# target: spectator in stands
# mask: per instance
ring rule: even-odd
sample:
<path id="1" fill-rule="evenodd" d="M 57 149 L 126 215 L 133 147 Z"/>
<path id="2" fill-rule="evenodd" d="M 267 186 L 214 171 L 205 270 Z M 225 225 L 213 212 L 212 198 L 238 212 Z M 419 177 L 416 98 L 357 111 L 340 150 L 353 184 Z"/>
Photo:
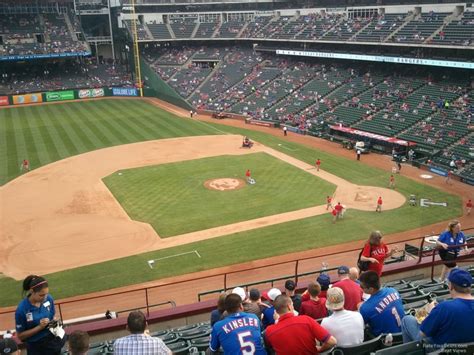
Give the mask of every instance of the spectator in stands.
<path id="1" fill-rule="evenodd" d="M 344 304 L 344 309 L 351 311 L 358 311 L 358 306 L 362 301 L 362 296 L 363 292 L 359 284 L 349 278 L 349 268 L 346 266 L 339 267 L 337 272 L 339 277 L 339 281 L 334 284 L 333 287 L 338 287 L 343 290 L 344 294 L 345 303 Z"/>
<path id="2" fill-rule="evenodd" d="M 452 300 L 447 300 L 435 306 L 419 326 L 417 319 L 410 315 L 406 316 L 402 321 L 402 332 L 404 342 L 419 340 L 426 337 L 428 342 L 439 345 L 444 344 L 456 344 L 474 342 L 474 334 L 472 326 L 474 323 L 474 298 L 471 294 L 471 289 L 473 280 L 471 275 L 468 271 L 460 269 L 453 269 L 448 276 L 448 284 Z M 457 347 L 458 351 L 463 347 Z"/>
<path id="3" fill-rule="evenodd" d="M 50 355 L 60 354 L 65 340 L 55 336 L 48 330 L 48 326 L 55 317 L 55 309 L 53 297 L 49 293 L 49 286 L 47 280 L 40 276 L 34 275 L 28 275 L 23 282 L 23 293 L 27 295 L 19 304 L 15 313 L 16 329 L 18 338 L 22 341 L 26 343 L 29 354 L 52 354 Z"/>
<path id="4" fill-rule="evenodd" d="M 321 292 L 319 296 L 321 298 L 326 298 L 326 294 L 331 284 L 331 279 L 329 275 L 325 273 L 321 273 L 318 277 L 316 281 L 320 284 L 321 288 Z"/>
<path id="5" fill-rule="evenodd" d="M 249 290 L 249 302 L 245 304 L 244 305 L 244 311 L 247 313 L 251 313 L 255 314 L 260 320 L 262 317 L 262 310 L 270 307 L 270 306 L 266 304 L 261 302 L 261 295 L 259 290 L 255 288 Z"/>
<path id="6" fill-rule="evenodd" d="M 129 315 L 127 321 L 127 330 L 132 334 L 118 339 L 114 343 L 114 354 L 117 355 L 144 354 L 171 354 L 170 349 L 164 344 L 162 340 L 157 337 L 152 337 L 149 335 L 148 326 L 145 315 L 140 311 L 132 311 Z"/>
<path id="7" fill-rule="evenodd" d="M 349 278 L 353 281 L 360 285 L 359 278 L 359 269 L 356 267 L 351 267 L 349 270 Z"/>
<path id="8" fill-rule="evenodd" d="M 341 288 L 335 286 L 328 290 L 326 306 L 329 310 L 333 312 L 332 315 L 322 320 L 321 325 L 325 329 L 336 338 L 339 346 L 349 346 L 361 344 L 364 340 L 364 320 L 359 312 L 350 311 L 345 309 L 344 305 L 347 301 L 344 292 Z"/>
<path id="9" fill-rule="evenodd" d="M 211 312 L 210 319 L 210 323 L 211 327 L 218 321 L 222 319 L 225 311 L 225 306 L 224 302 L 227 295 L 227 294 L 223 292 L 219 296 L 217 303 L 217 309 L 216 309 Z"/>
<path id="10" fill-rule="evenodd" d="M 362 252 L 360 259 L 362 261 L 366 261 L 370 262 L 368 270 L 376 271 L 378 275 L 381 276 L 385 259 L 390 258 L 395 252 L 399 252 L 397 248 L 390 250 L 386 244 L 381 241 L 383 237 L 380 231 L 375 231 L 370 234 L 369 239 L 366 243 Z"/>
<path id="11" fill-rule="evenodd" d="M 68 344 L 69 354 L 72 355 L 86 355 L 89 349 L 89 336 L 87 332 L 79 330 L 76 330 L 69 335 L 68 340 Z"/>
<path id="12" fill-rule="evenodd" d="M 263 315 L 262 324 L 263 322 L 263 327 L 265 328 L 270 325 L 275 323 L 274 315 L 275 311 L 275 309 L 273 303 L 276 298 L 280 295 L 281 295 L 281 291 L 277 288 L 273 288 L 268 291 L 268 298 L 270 303 L 270 307 L 266 308 L 262 311 Z"/>
<path id="13" fill-rule="evenodd" d="M 293 280 L 287 280 L 285 283 L 285 294 L 290 297 L 293 303 L 293 307 L 299 314 L 302 301 L 301 300 L 301 295 L 295 293 L 296 285 L 296 284 Z"/>
<path id="14" fill-rule="evenodd" d="M 461 225 L 459 221 L 453 219 L 448 225 L 448 230 L 442 233 L 439 237 L 436 243 L 439 248 L 439 253 L 440 257 L 444 262 L 441 273 L 440 277 L 440 281 L 444 281 L 448 270 L 450 270 L 457 266 L 456 261 L 462 247 L 453 247 L 451 246 L 464 244 L 466 243 L 466 239 L 463 232 L 461 230 Z M 468 250 L 467 246 L 463 247 L 466 251 Z"/>
<path id="15" fill-rule="evenodd" d="M 18 347 L 16 343 L 13 339 L 9 338 L 5 338 L 7 339 L 0 339 L 0 355 L 9 355 L 14 354 L 12 355 L 18 354 Z"/>
<path id="16" fill-rule="evenodd" d="M 327 317 L 328 313 L 326 307 L 326 298 L 320 298 L 319 295 L 321 291 L 321 287 L 319 283 L 315 282 L 308 285 L 308 291 L 310 298 L 308 301 L 302 302 L 300 310 L 300 315 L 307 315 L 313 318 L 313 319 L 317 319 Z"/>
<path id="17" fill-rule="evenodd" d="M 336 345 L 337 341 L 330 333 L 309 317 L 303 315 L 295 316 L 291 298 L 286 295 L 279 295 L 275 301 L 275 309 L 279 317 L 277 324 L 269 326 L 265 333 L 265 342 L 268 348 L 271 348 L 276 354 L 316 354 L 324 351 Z"/>
<path id="18" fill-rule="evenodd" d="M 260 319 L 261 317 L 261 313 L 259 305 L 255 303 L 249 301 L 247 297 L 247 293 L 245 291 L 242 287 L 237 287 L 232 290 L 232 294 L 237 294 L 241 297 L 243 306 L 244 312 L 254 314 Z M 224 317 L 228 315 L 224 312 Z"/>
<path id="19" fill-rule="evenodd" d="M 266 353 L 261 341 L 261 332 L 259 319 L 253 314 L 243 313 L 242 300 L 240 296 L 232 293 L 225 298 L 225 308 L 228 315 L 226 318 L 216 323 L 213 327 L 211 335 L 209 348 L 211 352 L 216 353 L 221 346 L 224 353 L 234 354 L 249 353 L 262 355 Z"/>
<path id="20" fill-rule="evenodd" d="M 361 287 L 365 293 L 369 294 L 370 298 L 363 303 L 359 310 L 363 318 L 365 323 L 369 325 L 371 333 L 375 336 L 385 333 L 397 333 L 401 331 L 401 321 L 405 314 L 400 295 L 396 289 L 386 287 L 381 289 L 380 278 L 376 271 L 365 271 L 360 277 Z"/>

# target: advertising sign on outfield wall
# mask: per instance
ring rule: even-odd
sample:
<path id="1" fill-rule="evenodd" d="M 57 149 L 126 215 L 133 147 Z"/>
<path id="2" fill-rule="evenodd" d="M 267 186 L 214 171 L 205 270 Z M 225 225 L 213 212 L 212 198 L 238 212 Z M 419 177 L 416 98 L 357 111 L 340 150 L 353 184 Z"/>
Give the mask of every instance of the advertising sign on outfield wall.
<path id="1" fill-rule="evenodd" d="M 78 96 L 80 99 L 89 98 L 93 98 L 106 96 L 103 88 L 98 88 L 100 89 L 91 89 L 79 90 L 78 92 Z"/>
<path id="2" fill-rule="evenodd" d="M 74 91 L 61 91 L 59 92 L 49 92 L 45 93 L 46 99 L 46 101 L 50 102 L 51 101 L 57 101 L 70 100 L 74 99 Z"/>
<path id="3" fill-rule="evenodd" d="M 112 92 L 113 96 L 138 96 L 138 92 L 137 89 L 133 88 L 112 88 Z"/>
<path id="4" fill-rule="evenodd" d="M 0 106 L 5 106 L 9 105 L 9 103 L 8 96 L 0 96 Z"/>
<path id="5" fill-rule="evenodd" d="M 40 93 L 35 93 L 31 94 L 19 95 L 14 95 L 13 98 L 13 103 L 16 104 L 24 104 L 35 103 L 39 103 L 43 102 L 42 94 Z"/>

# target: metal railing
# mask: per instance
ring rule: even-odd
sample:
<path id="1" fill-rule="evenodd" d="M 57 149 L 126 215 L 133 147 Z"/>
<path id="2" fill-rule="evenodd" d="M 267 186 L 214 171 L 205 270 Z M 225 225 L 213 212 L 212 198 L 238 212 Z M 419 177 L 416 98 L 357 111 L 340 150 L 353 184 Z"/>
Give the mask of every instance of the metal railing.
<path id="1" fill-rule="evenodd" d="M 120 295 L 125 295 L 133 293 L 141 293 L 145 299 L 145 306 L 140 306 L 146 310 L 148 316 L 150 313 L 150 309 L 153 305 L 150 301 L 149 295 L 151 291 L 175 285 L 181 285 L 187 282 L 193 282 L 201 280 L 208 280 L 218 278 L 222 278 L 221 289 L 226 290 L 230 288 L 229 283 L 229 278 L 233 275 L 240 273 L 255 271 L 254 266 L 233 271 L 223 272 L 209 276 L 193 277 L 186 278 L 178 281 L 167 282 L 160 285 L 148 287 L 139 288 L 132 290 L 114 292 L 101 295 L 88 296 L 73 300 L 59 301 L 55 304 L 58 310 L 60 316 L 64 321 L 63 312 L 63 308 L 67 305 L 79 304 L 83 302 L 99 299 L 105 299 Z M 288 278 L 292 278 L 298 281 L 298 277 L 304 276 L 320 272 L 321 271 L 314 271 L 300 273 L 300 265 L 304 262 L 309 260 L 344 254 L 362 250 L 360 246 L 358 247 L 335 252 L 333 251 L 326 251 L 318 255 L 290 260 L 270 263 L 265 265 L 259 266 L 259 270 L 266 269 L 277 266 L 281 266 L 287 264 L 295 264 L 292 268 L 292 272 L 284 277 L 280 277 L 268 280 L 268 282 L 273 282 Z M 387 244 L 397 244 L 420 239 L 420 237 L 410 237 L 394 242 Z M 0 317 L 9 314 L 13 315 L 15 310 L 6 310 L 0 311 Z M 423 236 L 420 244 L 422 247 L 424 239 L 428 236 Z M 471 227 L 463 230 L 474 230 L 474 227 Z M 435 261 L 435 263 L 442 263 L 442 261 Z M 326 248 L 332 248 L 330 246 Z"/>

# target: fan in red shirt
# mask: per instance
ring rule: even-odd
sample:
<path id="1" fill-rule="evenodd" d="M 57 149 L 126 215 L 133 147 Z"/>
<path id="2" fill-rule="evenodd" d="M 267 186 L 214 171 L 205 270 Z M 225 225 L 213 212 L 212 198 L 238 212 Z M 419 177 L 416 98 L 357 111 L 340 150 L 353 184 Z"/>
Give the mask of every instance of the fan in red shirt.
<path id="1" fill-rule="evenodd" d="M 383 203 L 382 198 L 380 195 L 377 201 L 376 213 L 377 212 L 381 212 L 382 210 L 382 205 Z"/>
<path id="2" fill-rule="evenodd" d="M 366 243 L 362 252 L 361 257 L 361 261 L 369 261 L 370 263 L 368 270 L 369 271 L 371 270 L 377 272 L 378 275 L 381 276 L 385 259 L 390 257 L 399 249 L 395 248 L 390 251 L 386 244 L 382 242 L 382 235 L 380 231 L 375 231 L 370 234 L 369 239 Z"/>
<path id="3" fill-rule="evenodd" d="M 344 294 L 344 309 L 352 311 L 357 311 L 358 309 L 357 305 L 363 301 L 362 297 L 363 291 L 358 283 L 350 279 L 349 274 L 349 268 L 346 266 L 340 266 L 337 271 L 339 277 L 339 281 L 334 284 L 333 283 L 333 287 L 337 287 L 341 288 Z"/>
<path id="4" fill-rule="evenodd" d="M 316 164 L 317 171 L 319 171 L 321 163 L 320 159 L 317 159 Z"/>
<path id="5" fill-rule="evenodd" d="M 271 325 L 266 329 L 265 336 L 265 341 L 266 345 L 273 349 L 276 354 L 317 354 L 331 348 L 336 345 L 337 341 L 330 333 L 309 317 L 303 315 L 295 316 L 291 298 L 285 295 L 280 295 L 275 300 L 274 304 L 275 310 L 279 317 L 278 321 L 275 325 Z"/>
<path id="6" fill-rule="evenodd" d="M 308 292 L 311 298 L 307 301 L 302 302 L 300 309 L 300 315 L 305 315 L 309 316 L 314 319 L 324 318 L 328 316 L 328 312 L 326 306 L 326 298 L 319 298 L 321 291 L 321 286 L 318 282 L 314 283 L 313 282 L 308 285 Z"/>

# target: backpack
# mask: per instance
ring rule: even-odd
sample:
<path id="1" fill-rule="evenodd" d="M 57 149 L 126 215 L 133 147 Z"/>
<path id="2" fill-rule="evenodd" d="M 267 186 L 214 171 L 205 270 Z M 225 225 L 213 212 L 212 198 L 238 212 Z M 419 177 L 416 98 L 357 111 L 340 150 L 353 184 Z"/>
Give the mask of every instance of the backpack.
<path id="1" fill-rule="evenodd" d="M 361 272 L 362 271 L 366 271 L 369 269 L 370 261 L 361 261 L 361 257 L 365 246 L 364 247 L 359 254 L 358 258 L 357 265 Z M 370 250 L 369 257 L 371 256 L 372 250 L 372 245 L 368 244 L 370 245 Z"/>

